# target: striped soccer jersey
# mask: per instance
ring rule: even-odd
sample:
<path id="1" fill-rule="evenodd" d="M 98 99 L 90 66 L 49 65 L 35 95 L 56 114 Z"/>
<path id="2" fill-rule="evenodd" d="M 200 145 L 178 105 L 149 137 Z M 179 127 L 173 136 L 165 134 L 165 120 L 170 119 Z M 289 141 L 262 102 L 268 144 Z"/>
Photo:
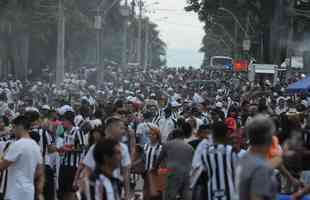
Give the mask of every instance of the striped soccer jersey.
<path id="1" fill-rule="evenodd" d="M 48 146 L 52 144 L 52 138 L 48 131 L 49 130 L 44 129 L 40 127 L 35 128 L 31 129 L 31 135 L 33 139 L 37 142 L 40 147 L 40 152 L 41 150 L 43 160 L 43 164 L 49 164 L 48 157 Z"/>
<path id="2" fill-rule="evenodd" d="M 151 171 L 155 167 L 160 154 L 162 150 L 162 146 L 161 144 L 157 144 L 154 146 L 151 145 L 151 144 L 147 144 L 144 146 L 145 158 L 145 170 L 147 171 Z"/>
<path id="3" fill-rule="evenodd" d="M 102 174 L 95 171 L 94 173 L 89 179 L 87 183 L 86 195 L 86 199 L 89 200 L 121 200 L 121 185 L 119 180 L 115 178 L 110 178 Z"/>
<path id="4" fill-rule="evenodd" d="M 65 132 L 64 135 L 64 146 L 68 145 L 72 147 L 76 150 L 74 151 L 65 152 L 64 157 L 62 163 L 63 166 L 74 167 L 78 167 L 80 163 L 81 160 L 83 159 L 85 146 L 86 142 L 86 137 L 82 131 L 77 127 L 74 127 L 70 130 Z"/>
<path id="5" fill-rule="evenodd" d="M 3 197 L 5 196 L 5 192 L 7 187 L 8 171 L 8 169 L 5 170 L 1 171 L 0 172 L 0 193 Z M 4 156 L 8 149 L 11 144 L 12 144 L 13 140 L 8 140 L 4 142 L 1 142 L 3 147 L 1 151 L 1 154 Z"/>
<path id="6" fill-rule="evenodd" d="M 233 150 L 232 146 L 219 144 L 213 144 L 215 145 L 210 145 L 206 148 L 205 153 L 201 156 L 203 167 L 208 175 L 208 179 L 207 183 L 208 187 L 208 200 L 231 200 L 236 197 L 236 193 L 235 170 L 237 159 L 237 154 Z"/>

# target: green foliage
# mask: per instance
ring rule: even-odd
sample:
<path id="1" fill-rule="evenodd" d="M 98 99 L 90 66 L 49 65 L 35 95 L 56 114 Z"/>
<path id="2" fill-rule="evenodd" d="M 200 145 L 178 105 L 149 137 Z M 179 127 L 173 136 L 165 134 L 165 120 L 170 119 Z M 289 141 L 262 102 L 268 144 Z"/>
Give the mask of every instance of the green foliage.
<path id="1" fill-rule="evenodd" d="M 280 1 L 260 0 L 187 0 L 187 5 L 184 9 L 189 12 L 196 12 L 200 20 L 205 23 L 205 30 L 206 36 L 203 41 L 203 45 L 201 51 L 205 53 L 205 61 L 209 56 L 213 56 L 214 53 L 225 54 L 228 52 L 233 52 L 234 54 L 238 54 L 242 53 L 242 42 L 245 38 L 245 35 L 238 25 L 237 30 L 238 36 L 235 35 L 235 22 L 231 15 L 224 11 L 218 8 L 223 7 L 229 9 L 239 20 L 243 27 L 246 27 L 249 19 L 250 24 L 248 30 L 250 38 L 253 43 L 252 48 L 249 54 L 262 62 L 274 62 L 269 52 L 270 46 L 270 35 L 276 27 L 271 26 L 272 22 L 276 23 L 276 14 L 284 16 L 285 10 L 275 10 Z M 232 46 L 228 50 L 223 43 L 224 42 L 214 41 L 214 36 L 222 36 L 222 39 L 228 43 L 229 39 L 224 33 L 222 28 L 220 28 L 214 24 L 220 24 L 225 28 L 228 33 L 232 35 L 238 44 L 236 48 Z M 261 42 L 263 42 L 264 50 L 264 55 L 259 55 L 260 50 L 259 50 Z M 280 40 L 280 38 L 276 38 L 273 40 Z M 210 39 L 210 31 L 211 35 L 213 39 Z M 275 41 L 276 44 L 279 41 Z"/>
<path id="2" fill-rule="evenodd" d="M 0 77 L 5 77 L 8 73 L 12 73 L 19 78 L 23 78 L 27 72 L 25 70 L 28 66 L 35 74 L 40 75 L 42 68 L 49 64 L 51 71 L 55 71 L 57 40 L 58 2 L 59 0 L 0 0 Z M 86 64 L 96 64 L 96 50 L 97 42 L 96 37 L 97 31 L 94 27 L 94 19 L 97 14 L 97 9 L 102 0 L 65 0 L 66 34 L 65 48 L 66 66 L 71 68 Z M 101 56 L 103 59 L 112 60 L 120 64 L 121 57 L 123 28 L 124 20 L 119 11 L 121 5 L 117 4 L 110 10 L 107 16 L 104 25 L 101 37 L 103 38 Z M 152 23 L 151 30 L 151 35 L 155 37 L 153 46 L 154 50 L 154 62 L 158 65 L 163 65 L 158 63 L 158 57 L 165 55 L 165 45 L 159 38 L 159 34 L 156 29 L 156 25 Z M 134 40 L 138 34 L 129 34 L 128 41 Z M 106 0 L 104 7 L 112 4 L 113 0 Z M 137 24 L 135 18 L 133 18 L 133 24 Z M 103 9 L 99 13 L 103 15 Z"/>
<path id="3" fill-rule="evenodd" d="M 144 55 L 145 42 L 146 24 L 147 24 L 149 32 L 149 57 L 150 61 L 148 62 L 152 63 L 152 67 L 157 68 L 158 68 L 162 67 L 166 65 L 166 59 L 165 61 L 166 53 L 166 45 L 164 41 L 160 38 L 160 34 L 157 28 L 157 25 L 148 19 L 144 18 L 142 21 L 142 58 Z M 133 18 L 131 22 L 130 28 L 129 28 L 131 32 L 130 36 L 130 40 L 135 41 L 137 41 L 138 37 L 138 19 L 134 18 Z M 133 59 L 132 61 L 133 63 L 137 60 Z"/>

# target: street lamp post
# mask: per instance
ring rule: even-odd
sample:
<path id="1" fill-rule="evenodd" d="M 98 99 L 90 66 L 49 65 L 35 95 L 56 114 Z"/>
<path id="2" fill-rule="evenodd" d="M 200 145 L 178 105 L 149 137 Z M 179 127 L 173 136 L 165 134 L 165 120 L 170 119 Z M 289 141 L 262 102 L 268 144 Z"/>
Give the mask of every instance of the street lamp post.
<path id="1" fill-rule="evenodd" d="M 237 24 L 239 27 L 243 32 L 245 36 L 245 40 L 243 40 L 243 46 L 244 50 L 249 51 L 250 49 L 250 45 L 251 43 L 250 38 L 248 32 L 248 28 L 244 28 L 235 14 L 230 10 L 226 8 L 222 7 L 218 8 L 218 9 L 227 13 L 232 16 L 235 22 L 235 42 L 236 40 L 235 47 L 235 52 L 237 49 L 238 33 L 238 29 Z M 247 25 L 248 27 L 250 23 L 249 20 L 249 14 L 247 17 Z"/>
<path id="2" fill-rule="evenodd" d="M 138 28 L 138 32 L 137 49 L 137 64 L 141 66 L 141 54 L 142 38 L 142 17 L 143 5 L 143 1 L 141 0 L 138 3 L 139 9 L 139 13 Z"/>
<path id="3" fill-rule="evenodd" d="M 65 52 L 65 19 L 64 6 L 64 2 L 63 0 L 59 0 L 58 9 L 58 16 L 57 35 L 57 54 L 56 73 L 56 85 L 59 89 L 64 80 L 64 72 L 65 60 L 64 56 Z"/>
<path id="4" fill-rule="evenodd" d="M 148 70 L 147 69 L 148 63 L 148 58 L 149 54 L 148 56 L 149 50 L 148 52 L 149 48 L 148 50 L 149 40 L 149 22 L 148 18 L 146 18 L 145 23 L 145 40 L 144 55 L 144 71 Z"/>
<path id="5" fill-rule="evenodd" d="M 223 30 L 224 32 L 229 38 L 234 45 L 234 46 L 237 45 L 237 42 L 233 37 L 227 30 L 224 26 L 224 25 L 214 22 L 212 23 L 217 26 Z"/>
<path id="6" fill-rule="evenodd" d="M 222 7 L 218 8 L 218 9 L 227 13 L 232 16 L 237 26 L 238 25 L 240 28 L 244 33 L 247 39 L 248 37 L 249 39 L 249 35 L 247 31 L 242 25 L 234 13 L 228 9 L 224 8 L 225 7 Z"/>

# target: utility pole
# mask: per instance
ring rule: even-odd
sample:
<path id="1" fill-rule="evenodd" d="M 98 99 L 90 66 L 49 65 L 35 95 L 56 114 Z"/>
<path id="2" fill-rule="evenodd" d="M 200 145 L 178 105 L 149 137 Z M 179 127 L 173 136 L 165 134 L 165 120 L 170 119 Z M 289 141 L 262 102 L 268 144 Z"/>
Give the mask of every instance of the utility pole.
<path id="1" fill-rule="evenodd" d="M 286 78 L 287 80 L 291 77 L 292 73 L 292 45 L 293 41 L 294 27 L 294 16 L 290 16 L 289 21 L 289 29 L 287 43 L 287 50 L 286 54 L 288 59 L 289 59 L 289 64 L 287 73 Z M 294 1 L 292 1 L 290 5 L 289 5 L 291 10 L 294 9 Z"/>
<path id="2" fill-rule="evenodd" d="M 125 5 L 120 9 L 122 9 L 121 12 L 122 16 L 125 18 L 123 26 L 123 31 L 122 44 L 123 42 L 122 51 L 122 63 L 121 63 L 124 70 L 127 66 L 128 62 L 128 25 L 130 13 L 130 8 L 128 6 L 128 0 L 125 0 Z"/>
<path id="3" fill-rule="evenodd" d="M 249 35 L 245 35 L 245 39 L 243 40 L 243 44 L 244 58 L 249 59 L 249 53 L 251 46 L 251 41 L 249 37 Z M 247 14 L 246 23 L 246 33 L 249 33 L 250 25 L 250 13 L 248 10 Z"/>
<path id="4" fill-rule="evenodd" d="M 99 5 L 97 9 L 97 14 L 95 17 L 95 24 L 94 24 L 96 31 L 96 62 L 97 78 L 96 76 L 97 82 L 97 88 L 101 87 L 100 86 L 101 76 L 102 67 L 101 66 L 101 43 L 102 25 L 102 19 L 100 7 Z"/>
<path id="5" fill-rule="evenodd" d="M 129 26 L 129 35 L 128 37 L 129 41 L 129 45 L 128 62 L 132 63 L 136 62 L 136 50 L 137 46 L 136 43 L 135 30 L 132 25 L 130 28 Z M 134 21 L 135 17 L 135 11 L 136 5 L 135 0 L 131 0 L 130 7 L 131 12 L 130 17 L 130 21 Z"/>
<path id="6" fill-rule="evenodd" d="M 260 33 L 260 62 L 263 63 L 264 63 L 264 46 L 265 48 L 264 44 L 264 40 L 265 42 L 264 37 L 264 33 L 262 30 Z"/>
<path id="7" fill-rule="evenodd" d="M 144 71 L 146 71 L 148 64 L 148 57 L 149 55 L 148 56 L 149 51 L 148 53 L 149 39 L 149 22 L 147 18 L 145 21 L 145 41 L 144 56 Z"/>
<path id="8" fill-rule="evenodd" d="M 111 10 L 120 0 L 114 0 L 108 7 L 106 4 L 106 0 L 101 0 L 101 1 L 98 7 L 97 8 L 97 14 L 95 17 L 95 29 L 97 29 L 97 47 L 96 45 L 97 53 L 96 59 L 97 61 L 97 88 L 101 87 L 100 86 L 100 83 L 103 78 L 104 66 L 103 68 L 104 65 L 102 57 L 102 52 L 103 40 L 102 40 L 104 33 L 104 29 L 106 18 Z"/>
<path id="9" fill-rule="evenodd" d="M 292 73 L 292 49 L 293 35 L 294 31 L 293 27 L 294 23 L 294 17 L 292 16 L 290 17 L 289 26 L 289 31 L 287 43 L 287 53 L 286 53 L 289 60 L 288 72 L 287 76 L 287 80 L 291 77 Z"/>
<path id="10" fill-rule="evenodd" d="M 237 59 L 238 55 L 238 28 L 237 23 L 235 20 L 235 25 L 234 30 L 235 28 L 234 32 L 235 31 L 234 35 L 235 39 L 234 48 L 235 53 L 234 54 L 234 59 Z"/>
<path id="11" fill-rule="evenodd" d="M 142 38 L 142 17 L 143 5 L 143 1 L 141 0 L 139 0 L 138 4 L 139 8 L 139 12 L 138 29 L 138 33 L 137 50 L 137 62 L 141 67 L 142 62 L 141 61 L 141 54 Z"/>
<path id="12" fill-rule="evenodd" d="M 250 25 L 250 13 L 248 10 L 247 14 L 246 23 L 246 32 L 249 33 Z M 249 40 L 248 36 L 245 36 L 247 40 L 248 38 Z"/>
<path id="13" fill-rule="evenodd" d="M 64 80 L 64 72 L 65 60 L 64 56 L 65 52 L 65 23 L 64 4 L 64 0 L 58 0 L 58 13 L 57 38 L 57 52 L 56 71 L 56 85 L 59 89 Z"/>
<path id="14" fill-rule="evenodd" d="M 149 44 L 149 55 L 148 58 L 149 56 L 148 62 L 150 67 L 153 67 L 153 42 L 152 40 Z"/>
<path id="15" fill-rule="evenodd" d="M 95 16 L 95 21 L 96 37 L 96 62 L 97 66 L 99 66 L 100 60 L 100 32 L 101 29 L 102 19 L 100 15 L 100 9 L 98 6 L 97 11 L 97 16 Z"/>

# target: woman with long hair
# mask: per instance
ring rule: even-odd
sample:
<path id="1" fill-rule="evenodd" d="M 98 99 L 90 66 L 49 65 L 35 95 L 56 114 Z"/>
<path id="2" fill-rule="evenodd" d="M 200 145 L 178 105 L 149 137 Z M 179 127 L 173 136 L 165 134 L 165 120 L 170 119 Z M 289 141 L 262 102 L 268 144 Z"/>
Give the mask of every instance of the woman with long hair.
<path id="1" fill-rule="evenodd" d="M 161 199 L 161 195 L 162 189 L 160 186 L 160 183 L 158 183 L 159 178 L 158 175 L 156 167 L 157 165 L 158 159 L 162 149 L 160 131 L 158 128 L 153 128 L 153 126 L 150 130 L 149 134 L 150 142 L 149 144 L 145 144 L 144 148 L 145 156 L 145 166 L 144 187 L 144 200 L 156 200 Z"/>

